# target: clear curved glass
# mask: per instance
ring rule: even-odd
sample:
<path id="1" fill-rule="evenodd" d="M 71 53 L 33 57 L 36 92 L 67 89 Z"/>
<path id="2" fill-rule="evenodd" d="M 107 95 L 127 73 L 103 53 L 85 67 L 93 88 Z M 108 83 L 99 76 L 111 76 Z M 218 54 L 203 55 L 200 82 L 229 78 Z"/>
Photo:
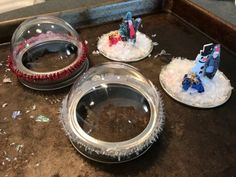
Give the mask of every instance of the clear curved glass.
<path id="1" fill-rule="evenodd" d="M 159 109 L 153 105 L 158 105 L 159 101 L 159 97 L 156 92 L 156 91 L 151 82 L 138 72 L 137 69 L 129 65 L 121 63 L 110 62 L 91 68 L 80 78 L 75 82 L 68 96 L 67 102 L 68 116 L 75 121 L 72 129 L 81 129 L 88 135 L 99 140 L 109 142 L 120 142 L 129 140 L 141 134 L 148 125 L 151 116 L 156 116 L 156 111 L 153 109 Z"/>
<path id="2" fill-rule="evenodd" d="M 14 63 L 18 69 L 25 73 L 37 73 L 54 72 L 62 69 L 71 64 L 80 56 L 81 48 L 79 37 L 76 31 L 66 22 L 61 19 L 55 17 L 47 16 L 43 16 L 39 17 L 36 17 L 25 21 L 17 28 L 12 37 L 11 44 L 11 53 Z"/>
<path id="3" fill-rule="evenodd" d="M 131 139 L 135 137 L 143 131 L 146 127 L 149 121 L 150 113 L 150 108 L 148 103 L 144 96 L 136 90 L 134 88 L 120 84 L 106 84 L 106 86 L 102 85 L 98 86 L 94 89 L 89 90 L 81 99 L 78 103 L 76 112 L 77 118 L 79 124 L 86 133 L 95 138 L 103 141 L 112 142 L 116 142 L 125 141 Z"/>

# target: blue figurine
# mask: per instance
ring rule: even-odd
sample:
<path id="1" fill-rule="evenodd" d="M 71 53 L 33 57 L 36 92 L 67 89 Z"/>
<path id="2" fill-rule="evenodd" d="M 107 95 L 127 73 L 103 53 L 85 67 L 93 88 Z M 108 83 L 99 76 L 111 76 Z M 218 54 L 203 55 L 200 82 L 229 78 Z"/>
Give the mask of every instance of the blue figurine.
<path id="1" fill-rule="evenodd" d="M 136 32 L 137 32 L 139 27 L 141 23 L 141 19 L 140 18 L 136 18 L 135 21 L 133 17 L 132 19 L 132 13 L 130 12 L 128 12 L 125 17 L 124 16 L 121 26 L 120 24 L 119 32 L 123 41 L 128 41 L 134 43 L 136 42 Z"/>
<path id="2" fill-rule="evenodd" d="M 182 86 L 185 91 L 187 91 L 190 87 L 197 90 L 199 93 L 204 92 L 204 88 L 201 81 L 202 78 L 206 77 L 210 79 L 212 79 L 215 75 L 216 71 L 218 70 L 220 59 L 220 44 L 216 44 L 210 43 L 212 44 L 206 44 L 197 56 L 195 60 L 195 65 L 193 68 L 191 73 L 185 75 L 182 84 Z"/>
<path id="3" fill-rule="evenodd" d="M 210 79 L 212 79 L 215 75 L 216 71 L 218 70 L 220 59 L 220 45 L 218 44 L 214 46 L 213 52 L 209 55 L 209 59 L 206 64 L 206 66 L 205 75 Z"/>
<path id="4" fill-rule="evenodd" d="M 218 69 L 220 60 L 220 44 L 214 44 L 210 43 L 212 44 L 206 44 L 197 56 L 195 62 L 196 63 L 192 71 L 193 72 L 199 76 L 200 76 L 200 78 L 207 76 L 210 80 L 211 79 L 213 78 L 215 74 Z"/>
<path id="5" fill-rule="evenodd" d="M 182 86 L 185 91 L 186 91 L 190 88 L 194 89 L 198 91 L 198 93 L 200 93 L 204 92 L 204 88 L 202 84 L 201 80 L 199 76 L 193 73 L 189 73 L 191 74 L 185 74 L 184 79 L 182 83 Z"/>

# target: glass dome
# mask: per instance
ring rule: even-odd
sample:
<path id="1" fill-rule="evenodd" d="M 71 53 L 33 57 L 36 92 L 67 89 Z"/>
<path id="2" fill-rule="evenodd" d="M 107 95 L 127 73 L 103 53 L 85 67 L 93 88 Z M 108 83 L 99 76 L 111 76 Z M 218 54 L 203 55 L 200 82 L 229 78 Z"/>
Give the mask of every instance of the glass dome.
<path id="1" fill-rule="evenodd" d="M 69 135 L 72 142 L 76 149 L 91 159 L 102 162 L 113 163 L 127 161 L 135 158 L 142 154 L 156 139 L 159 132 L 161 131 L 163 122 L 163 115 L 162 104 L 160 96 L 153 84 L 147 79 L 139 73 L 137 69 L 129 65 L 121 63 L 110 62 L 91 68 L 81 77 L 75 82 L 70 92 L 64 101 L 62 111 L 62 121 L 66 131 Z"/>
<path id="2" fill-rule="evenodd" d="M 16 29 L 12 37 L 11 44 L 11 54 L 9 57 L 8 62 L 9 66 L 23 84 L 34 89 L 43 90 L 49 90 L 64 87 L 72 83 L 78 75 L 79 75 L 88 69 L 88 61 L 86 57 L 86 47 L 80 39 L 77 33 L 68 23 L 61 19 L 49 16 L 42 16 L 40 17 L 36 17 L 25 21 Z"/>

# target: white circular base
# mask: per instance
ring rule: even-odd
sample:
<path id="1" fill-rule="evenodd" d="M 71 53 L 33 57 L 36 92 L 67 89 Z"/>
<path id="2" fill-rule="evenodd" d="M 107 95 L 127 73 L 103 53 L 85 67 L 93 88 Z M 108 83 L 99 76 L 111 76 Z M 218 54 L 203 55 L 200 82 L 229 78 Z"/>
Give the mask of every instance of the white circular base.
<path id="1" fill-rule="evenodd" d="M 116 44 L 111 46 L 109 44 L 109 33 L 102 35 L 99 39 L 97 47 L 100 53 L 109 59 L 116 61 L 127 62 L 131 62 L 138 61 L 145 58 L 152 52 L 153 48 L 153 44 L 151 39 L 144 34 L 140 32 L 136 32 L 136 42 L 134 45 L 132 42 L 120 41 Z"/>
<path id="2" fill-rule="evenodd" d="M 184 75 L 190 72 L 194 65 L 194 61 L 182 58 L 174 58 L 168 65 L 163 68 L 161 72 L 159 77 L 161 85 L 163 88 L 171 97 L 180 102 L 187 105 L 200 108 L 211 108 L 219 106 L 225 103 L 229 99 L 231 95 L 232 89 L 230 82 L 224 74 L 218 70 L 216 74 L 212 80 L 205 78 L 201 79 L 205 90 L 203 93 L 199 93 L 192 89 L 185 91 L 182 88 L 182 83 Z"/>

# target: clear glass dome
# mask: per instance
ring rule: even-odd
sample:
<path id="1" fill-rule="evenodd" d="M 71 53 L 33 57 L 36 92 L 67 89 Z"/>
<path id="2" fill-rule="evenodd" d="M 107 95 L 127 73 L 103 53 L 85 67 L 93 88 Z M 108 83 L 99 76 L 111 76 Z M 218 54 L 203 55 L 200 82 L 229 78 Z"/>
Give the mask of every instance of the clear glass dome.
<path id="1" fill-rule="evenodd" d="M 91 68 L 81 77 L 75 82 L 63 105 L 62 118 L 66 131 L 68 132 L 73 143 L 78 150 L 84 154 L 88 153 L 91 158 L 98 161 L 108 162 L 121 161 L 126 161 L 139 156 L 143 150 L 151 145 L 160 131 L 163 121 L 162 106 L 159 94 L 153 84 L 141 74 L 139 73 L 137 69 L 127 64 L 111 62 L 112 63 L 107 63 Z M 99 157 L 91 155 L 91 151 L 95 150 L 97 154 L 103 154 Z M 132 153 L 135 151 L 136 155 L 127 157 L 123 154 Z M 90 149 L 88 152 L 81 150 L 81 146 L 85 147 L 85 149 Z M 116 158 L 112 160 L 107 157 Z"/>
<path id="2" fill-rule="evenodd" d="M 36 17 L 25 21 L 17 28 L 12 37 L 11 44 L 11 55 L 9 61 L 10 68 L 24 84 L 30 87 L 35 87 L 35 89 L 39 89 L 61 87 L 68 85 L 68 82 L 64 82 L 79 72 L 80 74 L 88 68 L 88 63 L 84 62 L 86 59 L 86 46 L 81 42 L 78 34 L 68 23 L 61 19 L 49 16 L 42 16 L 40 17 Z M 35 84 L 29 84 L 33 79 Z M 52 82 L 45 82 L 49 80 Z M 58 84 L 59 82 L 63 84 Z"/>
<path id="3" fill-rule="evenodd" d="M 150 113 L 150 108 L 148 103 L 145 97 L 135 89 L 129 86 L 124 85 L 120 84 L 109 84 L 103 85 L 103 84 L 93 89 L 89 90 L 81 99 L 78 103 L 76 110 L 77 121 L 82 129 L 89 135 L 97 139 L 110 142 L 116 142 L 125 141 L 133 138 L 141 133 L 146 127 L 149 121 Z"/>

